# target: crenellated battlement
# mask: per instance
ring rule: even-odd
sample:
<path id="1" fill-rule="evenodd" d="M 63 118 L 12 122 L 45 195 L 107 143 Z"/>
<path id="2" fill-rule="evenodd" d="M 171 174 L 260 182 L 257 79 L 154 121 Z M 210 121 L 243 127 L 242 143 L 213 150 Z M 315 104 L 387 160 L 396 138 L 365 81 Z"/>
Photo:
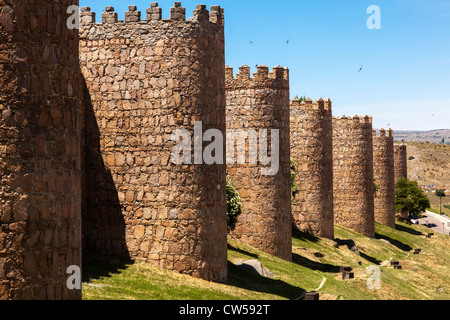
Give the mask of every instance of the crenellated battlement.
<path id="1" fill-rule="evenodd" d="M 350 116 L 343 115 L 342 117 L 334 117 L 333 115 L 333 122 L 340 123 L 344 123 L 346 122 L 354 124 L 360 123 L 361 124 L 370 124 L 370 126 L 372 126 L 373 120 L 372 116 L 364 115 L 366 116 L 360 116 L 356 115 L 352 117 Z"/>
<path id="2" fill-rule="evenodd" d="M 162 8 L 160 8 L 157 2 L 152 2 L 151 7 L 146 9 L 146 20 L 141 20 L 141 11 L 139 11 L 135 5 L 130 5 L 125 13 L 125 21 L 118 19 L 118 14 L 112 6 L 105 7 L 105 11 L 101 13 L 101 24 L 135 23 L 147 24 L 148 23 L 167 23 L 190 22 L 202 23 L 209 22 L 213 24 L 224 25 L 224 9 L 217 5 L 211 6 L 210 11 L 207 10 L 206 5 L 198 4 L 193 12 L 193 17 L 186 19 L 186 8 L 182 7 L 180 2 L 174 2 L 174 7 L 170 8 L 170 19 L 162 19 Z M 92 24 L 96 24 L 96 13 L 91 11 L 91 7 L 82 7 L 80 14 L 80 23 L 83 25 Z"/>
<path id="3" fill-rule="evenodd" d="M 393 138 L 394 136 L 394 131 L 392 129 L 388 129 L 387 132 L 385 129 L 381 128 L 379 131 L 378 135 L 377 132 L 374 128 L 373 131 L 373 137 L 376 138 L 384 137 Z"/>
<path id="4" fill-rule="evenodd" d="M 320 99 L 314 101 L 310 98 L 305 99 L 307 100 L 300 101 L 300 99 L 296 98 L 295 98 L 290 102 L 290 107 L 291 111 L 294 110 L 298 109 L 305 110 L 326 110 L 331 112 L 332 110 L 332 102 L 330 98 L 325 99 L 324 101 L 322 98 L 318 98 Z"/>
<path id="5" fill-rule="evenodd" d="M 407 150 L 407 146 L 404 144 L 398 144 L 400 145 L 395 145 L 394 148 L 396 152 L 405 151 Z"/>
<path id="6" fill-rule="evenodd" d="M 269 68 L 264 65 L 257 66 L 257 71 L 254 73 L 252 78 L 250 74 L 250 66 L 244 65 L 239 68 L 239 72 L 234 78 L 233 68 L 229 66 L 225 66 L 226 85 L 227 89 L 236 90 L 234 89 L 257 88 L 270 88 L 289 89 L 289 69 L 281 66 L 275 66 L 271 72 L 269 72 Z"/>

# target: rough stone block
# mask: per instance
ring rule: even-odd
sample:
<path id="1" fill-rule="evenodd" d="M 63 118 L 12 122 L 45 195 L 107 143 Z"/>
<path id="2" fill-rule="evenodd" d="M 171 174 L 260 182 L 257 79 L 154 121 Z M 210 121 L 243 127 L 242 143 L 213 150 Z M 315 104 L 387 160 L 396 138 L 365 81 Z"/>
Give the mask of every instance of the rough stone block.
<path id="1" fill-rule="evenodd" d="M 320 294 L 318 292 L 314 292 L 315 291 L 311 292 L 307 292 L 305 296 L 304 300 L 309 301 L 319 301 L 320 299 Z"/>
<path id="2" fill-rule="evenodd" d="M 179 21 L 183 21 L 185 20 L 186 10 L 185 8 L 181 7 L 181 2 L 175 2 L 174 5 L 175 6 L 170 9 L 170 19 L 173 20 Z"/>
<path id="3" fill-rule="evenodd" d="M 223 15 L 223 11 L 221 7 L 219 6 L 211 6 L 210 18 L 210 22 L 214 23 L 223 24 L 224 19 Z"/>
<path id="4" fill-rule="evenodd" d="M 137 11 L 137 7 L 135 6 L 129 6 L 129 11 L 125 12 L 125 23 L 135 22 L 139 22 L 141 19 L 141 11 Z"/>
<path id="5" fill-rule="evenodd" d="M 208 21 L 209 21 L 209 12 L 206 8 L 206 5 L 200 4 L 198 5 L 197 5 L 195 10 L 194 11 L 194 20 L 201 22 Z"/>
<path id="6" fill-rule="evenodd" d="M 342 280 L 347 280 L 354 279 L 354 273 L 352 272 L 343 272 L 342 275 Z"/>
<path id="7" fill-rule="evenodd" d="M 118 22 L 118 15 L 115 11 L 114 13 L 114 7 L 108 6 L 106 7 L 105 8 L 105 12 L 102 12 L 102 23 L 107 24 L 113 24 Z"/>
<path id="8" fill-rule="evenodd" d="M 96 13 L 95 12 L 91 12 L 91 9 L 88 7 L 82 7 L 81 9 L 80 18 L 80 22 L 85 24 L 94 23 L 95 23 L 96 15 Z"/>

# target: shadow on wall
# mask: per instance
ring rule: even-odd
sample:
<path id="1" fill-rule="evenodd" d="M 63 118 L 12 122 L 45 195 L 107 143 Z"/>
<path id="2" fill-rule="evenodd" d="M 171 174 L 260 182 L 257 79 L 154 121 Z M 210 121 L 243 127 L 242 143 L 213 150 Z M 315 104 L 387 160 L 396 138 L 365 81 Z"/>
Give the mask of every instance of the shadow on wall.
<path id="1" fill-rule="evenodd" d="M 84 112 L 84 137 L 83 146 L 85 158 L 83 164 L 83 170 L 84 174 L 83 181 L 83 202 L 82 223 L 83 259 L 85 262 L 88 257 L 94 254 L 118 256 L 125 261 L 130 261 L 130 256 L 126 244 L 126 226 L 116 187 L 110 170 L 106 167 L 101 154 L 100 137 L 99 129 L 95 115 L 94 108 L 85 82 L 83 77 L 84 103 L 85 107 Z"/>

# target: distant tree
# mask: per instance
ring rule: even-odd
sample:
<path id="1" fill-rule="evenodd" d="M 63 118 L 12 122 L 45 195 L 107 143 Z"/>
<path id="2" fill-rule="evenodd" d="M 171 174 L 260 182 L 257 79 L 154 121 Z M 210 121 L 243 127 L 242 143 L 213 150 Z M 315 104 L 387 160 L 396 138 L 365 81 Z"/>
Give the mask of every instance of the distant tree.
<path id="1" fill-rule="evenodd" d="M 445 144 L 445 138 L 442 138 L 441 143 L 441 144 Z"/>
<path id="2" fill-rule="evenodd" d="M 233 185 L 231 179 L 227 176 L 226 184 L 227 196 L 227 221 L 228 231 L 234 231 L 238 220 L 239 215 L 242 213 L 242 206 L 241 199 L 238 192 Z"/>
<path id="3" fill-rule="evenodd" d="M 411 156 L 407 159 L 411 161 L 416 159 L 415 158 L 414 156 L 413 156 Z"/>
<path id="4" fill-rule="evenodd" d="M 302 96 L 300 97 L 297 95 L 294 97 L 300 101 L 300 102 L 305 101 L 306 101 L 307 97 L 306 96 Z"/>
<path id="5" fill-rule="evenodd" d="M 414 216 L 419 216 L 429 208 L 430 208 L 430 202 L 423 190 L 419 187 L 417 182 L 409 180 L 401 177 L 395 186 L 395 202 L 396 212 L 405 217 L 409 220 Z"/>
<path id="6" fill-rule="evenodd" d="M 440 213 L 442 216 L 442 198 L 446 197 L 446 194 L 444 190 L 440 189 L 438 189 L 438 191 L 437 189 L 435 193 L 436 195 L 436 196 L 440 198 Z"/>

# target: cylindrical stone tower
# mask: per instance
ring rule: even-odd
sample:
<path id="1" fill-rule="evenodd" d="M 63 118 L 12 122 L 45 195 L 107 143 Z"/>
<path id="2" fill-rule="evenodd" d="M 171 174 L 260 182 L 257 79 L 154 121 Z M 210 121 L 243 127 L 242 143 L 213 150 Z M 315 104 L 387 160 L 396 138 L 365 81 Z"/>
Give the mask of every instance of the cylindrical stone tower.
<path id="1" fill-rule="evenodd" d="M 335 223 L 355 231 L 366 236 L 371 237 L 375 237 L 374 222 L 374 187 L 373 154 L 372 121 L 370 117 L 348 117 L 344 116 L 341 118 L 333 118 L 333 152 L 334 174 L 333 178 L 334 192 L 334 205 Z"/>
<path id="2" fill-rule="evenodd" d="M 202 142 L 202 134 L 211 128 L 225 137 L 224 30 L 221 7 L 213 6 L 210 13 L 204 5 L 197 5 L 193 19 L 185 20 L 185 9 L 176 1 L 169 19 L 161 19 L 161 10 L 155 2 L 147 11 L 147 21 L 140 21 L 140 13 L 135 6 L 130 6 L 124 23 L 117 20 L 117 15 L 112 7 L 107 7 L 102 16 L 103 24 L 95 24 L 89 8 L 83 8 L 83 23 L 80 32 L 81 64 L 91 99 L 86 112 L 86 195 L 86 211 L 83 216 L 84 245 L 86 249 L 124 255 L 207 280 L 224 281 L 227 275 L 226 169 L 225 158 L 208 165 L 202 158 L 202 149 L 211 143 Z M 186 149 L 184 162 L 173 162 L 173 156 L 178 154 L 181 139 Z M 224 138 L 222 142 L 214 141 L 225 150 Z M 195 149 L 195 160 L 190 154 Z"/>
<path id="3" fill-rule="evenodd" d="M 259 66 L 252 79 L 250 75 L 250 67 L 242 66 L 235 80 L 233 76 L 233 69 L 226 66 L 227 134 L 227 171 L 240 195 L 243 203 L 242 213 L 239 217 L 236 229 L 231 236 L 261 250 L 286 260 L 292 260 L 292 226 L 290 198 L 290 164 L 289 79 L 288 69 L 276 66 L 270 74 L 267 66 Z"/>
<path id="4" fill-rule="evenodd" d="M 407 147 L 404 143 L 400 145 L 395 145 L 394 148 L 394 153 L 395 183 L 397 183 L 400 178 L 404 178 L 407 179 L 408 177 L 407 164 Z"/>
<path id="5" fill-rule="evenodd" d="M 81 289 L 69 290 L 66 284 L 68 266 L 81 267 L 81 174 L 80 153 L 81 123 L 80 119 L 81 101 L 81 76 L 78 64 L 78 29 L 69 29 L 66 23 L 68 6 L 78 5 L 78 1 L 0 1 L 0 208 L 0 299 L 81 299 Z"/>
<path id="6" fill-rule="evenodd" d="M 295 98 L 291 103 L 290 117 L 291 129 L 291 157 L 297 163 L 296 182 L 299 188 L 299 192 L 296 196 L 292 208 L 292 213 L 295 225 L 302 231 L 310 233 L 320 237 L 334 239 L 333 191 L 333 163 L 332 152 L 333 148 L 332 141 L 333 134 L 332 127 L 332 104 L 328 98 L 325 102 L 321 98 L 313 103 L 310 98 L 301 102 Z"/>
<path id="7" fill-rule="evenodd" d="M 373 130 L 373 150 L 374 174 L 375 184 L 379 187 L 375 195 L 374 204 L 375 202 L 375 221 L 395 229 L 395 192 L 394 169 L 394 148 L 393 131 L 388 129 L 387 136 L 385 130 L 381 128 L 379 136 L 375 135 L 377 131 Z"/>

